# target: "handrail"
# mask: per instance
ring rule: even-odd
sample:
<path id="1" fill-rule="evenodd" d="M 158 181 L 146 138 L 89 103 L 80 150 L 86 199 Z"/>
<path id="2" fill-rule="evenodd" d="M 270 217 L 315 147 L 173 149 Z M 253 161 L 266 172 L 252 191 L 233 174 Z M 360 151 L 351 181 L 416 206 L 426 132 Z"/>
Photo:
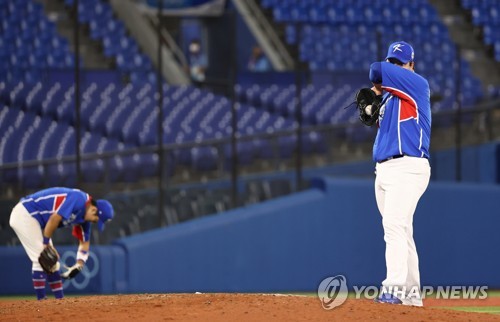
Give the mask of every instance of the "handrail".
<path id="1" fill-rule="evenodd" d="M 276 71 L 292 70 L 295 64 L 293 59 L 287 50 L 274 29 L 262 13 L 262 12 L 254 0 L 232 0 L 235 6 L 245 21 L 268 58 Z"/>
<path id="2" fill-rule="evenodd" d="M 175 59 L 185 68 L 189 67 L 188 66 L 187 58 L 185 56 L 183 52 L 179 47 L 176 42 L 168 31 L 163 28 L 162 27 L 161 33 L 162 39 L 163 37 L 164 42 L 167 46 L 172 52 Z M 149 21 L 154 28 L 157 28 L 159 23 L 158 18 L 156 15 L 146 15 L 149 19 Z"/>

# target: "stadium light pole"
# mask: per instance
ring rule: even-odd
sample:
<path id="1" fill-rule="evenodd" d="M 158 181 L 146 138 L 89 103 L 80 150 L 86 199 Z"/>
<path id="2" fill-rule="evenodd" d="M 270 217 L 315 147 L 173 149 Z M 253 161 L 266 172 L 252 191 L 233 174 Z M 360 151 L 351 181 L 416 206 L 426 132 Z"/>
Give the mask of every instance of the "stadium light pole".
<path id="1" fill-rule="evenodd" d="M 164 169 L 163 136 L 163 94 L 162 69 L 163 65 L 162 54 L 162 36 L 161 38 L 162 22 L 163 0 L 158 0 L 158 24 L 157 28 L 158 36 L 158 68 L 157 72 L 158 118 L 157 128 L 158 144 L 158 205 L 159 227 L 166 225 L 163 217 L 163 208 L 165 191 L 164 186 Z"/>
<path id="2" fill-rule="evenodd" d="M 80 114 L 80 49 L 79 28 L 78 17 L 78 12 L 79 0 L 75 0 L 73 6 L 74 14 L 74 47 L 75 45 L 74 54 L 74 58 L 75 62 L 74 69 L 74 75 L 75 91 L 74 95 L 75 99 L 75 124 L 76 166 L 76 186 L 81 186 L 81 157 L 80 150 L 81 136 L 80 129 L 81 125 Z"/>

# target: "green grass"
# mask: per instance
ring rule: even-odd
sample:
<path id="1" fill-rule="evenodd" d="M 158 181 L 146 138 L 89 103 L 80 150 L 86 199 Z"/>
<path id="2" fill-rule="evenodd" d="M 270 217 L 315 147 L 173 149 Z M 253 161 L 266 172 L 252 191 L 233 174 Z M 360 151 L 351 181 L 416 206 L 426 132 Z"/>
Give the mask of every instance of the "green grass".
<path id="1" fill-rule="evenodd" d="M 500 290 L 488 290 L 486 291 L 487 295 L 487 299 L 488 298 L 500 297 Z M 427 294 L 425 298 L 432 299 L 436 298 L 437 294 L 435 293 L 433 294 Z M 478 294 L 481 295 L 481 293 Z"/>
<path id="2" fill-rule="evenodd" d="M 495 314 L 499 314 L 500 316 L 500 307 L 496 306 L 492 306 L 468 307 L 460 307 L 454 306 L 456 307 L 440 307 L 438 308 L 447 309 L 460 311 L 469 312 L 484 313 Z"/>
<path id="3" fill-rule="evenodd" d="M 488 297 L 500 297 L 500 290 L 488 290 L 487 293 L 488 293 Z"/>
<path id="4" fill-rule="evenodd" d="M 20 300 L 36 300 L 36 295 L 32 294 L 34 295 L 1 295 L 0 298 L 0 303 L 1 301 Z M 88 294 L 65 294 L 65 297 L 74 297 L 85 296 Z M 49 299 L 53 299 L 54 298 L 52 294 L 48 293 L 47 296 Z"/>
<path id="5" fill-rule="evenodd" d="M 283 294 L 301 295 L 304 296 L 317 296 L 317 293 L 315 292 L 283 292 Z M 488 298 L 491 297 L 500 297 L 500 290 L 487 290 Z M 354 291 L 350 291 L 348 297 L 350 299 L 354 299 L 356 294 L 355 293 Z M 434 294 L 429 296 L 427 297 L 429 298 L 434 298 L 436 294 Z M 279 293 L 281 292 L 276 292 Z"/>
<path id="6" fill-rule="evenodd" d="M 36 296 L 34 295 L 21 295 L 17 296 L 0 296 L 0 301 L 9 300 L 28 300 L 32 299 L 35 300 L 36 298 Z"/>

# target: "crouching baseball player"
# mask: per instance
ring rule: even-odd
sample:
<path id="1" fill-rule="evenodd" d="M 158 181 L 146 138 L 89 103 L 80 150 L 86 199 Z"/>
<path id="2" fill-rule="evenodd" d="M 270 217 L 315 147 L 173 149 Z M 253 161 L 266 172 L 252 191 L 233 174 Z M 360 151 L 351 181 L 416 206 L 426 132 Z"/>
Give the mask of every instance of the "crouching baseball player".
<path id="1" fill-rule="evenodd" d="M 42 190 L 22 198 L 18 204 L 13 208 L 10 218 L 10 225 L 18 237 L 32 263 L 32 277 L 34 289 L 38 300 L 46 299 L 45 284 L 47 279 L 56 300 L 64 297 L 62 282 L 61 278 L 70 279 L 76 276 L 82 269 L 89 255 L 91 223 L 97 223 L 100 231 L 104 230 L 104 223 L 113 219 L 114 211 L 112 206 L 106 199 L 94 200 L 89 194 L 77 189 L 57 187 Z M 58 254 L 52 243 L 51 238 L 58 227 L 67 227 L 73 225 L 73 235 L 79 239 L 79 245 L 75 264 L 68 268 L 61 274 Z"/>

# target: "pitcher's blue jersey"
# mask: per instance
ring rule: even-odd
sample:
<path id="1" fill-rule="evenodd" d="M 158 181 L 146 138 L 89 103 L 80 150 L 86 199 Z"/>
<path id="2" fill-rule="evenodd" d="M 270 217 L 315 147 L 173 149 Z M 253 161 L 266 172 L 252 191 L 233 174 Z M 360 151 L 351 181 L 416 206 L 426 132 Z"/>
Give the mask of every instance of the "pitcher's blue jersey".
<path id="1" fill-rule="evenodd" d="M 20 201 L 27 210 L 31 216 L 39 222 L 42 229 L 46 226 L 47 222 L 52 214 L 56 213 L 62 216 L 62 220 L 59 227 L 67 227 L 73 225 L 78 225 L 73 232 L 76 237 L 83 241 L 88 241 L 90 237 L 91 223 L 84 221 L 86 209 L 86 204 L 90 197 L 87 193 L 77 189 L 64 188 L 60 187 L 56 187 L 39 191 L 31 195 L 26 196 Z"/>
<path id="2" fill-rule="evenodd" d="M 386 62 L 372 64 L 372 69 L 370 73 L 372 79 L 373 69 L 380 73 L 382 88 L 386 93 L 383 98 L 383 104 L 380 111 L 379 126 L 373 149 L 373 158 L 376 162 L 381 161 L 396 155 L 404 155 L 429 158 L 429 153 L 431 125 L 430 94 L 429 84 L 422 76 L 396 65 Z"/>

